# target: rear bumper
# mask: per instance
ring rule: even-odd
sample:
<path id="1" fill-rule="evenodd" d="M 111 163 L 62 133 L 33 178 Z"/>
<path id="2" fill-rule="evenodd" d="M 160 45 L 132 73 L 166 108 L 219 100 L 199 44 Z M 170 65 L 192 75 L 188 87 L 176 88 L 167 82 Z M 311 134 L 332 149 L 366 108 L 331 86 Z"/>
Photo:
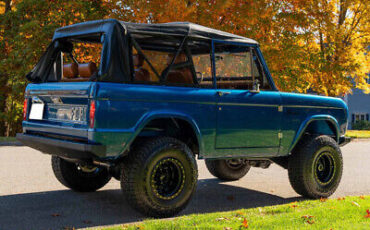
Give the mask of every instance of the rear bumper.
<path id="1" fill-rule="evenodd" d="M 58 156 L 63 157 L 75 159 L 99 159 L 99 156 L 104 156 L 106 152 L 106 147 L 103 145 L 83 143 L 76 142 L 63 140 L 52 138 L 28 134 L 18 133 L 16 137 L 19 141 L 28 146 L 44 153 Z"/>
<path id="2" fill-rule="evenodd" d="M 350 137 L 342 136 L 339 138 L 339 144 L 338 142 L 339 146 L 343 146 L 347 144 L 351 141 L 351 138 Z"/>

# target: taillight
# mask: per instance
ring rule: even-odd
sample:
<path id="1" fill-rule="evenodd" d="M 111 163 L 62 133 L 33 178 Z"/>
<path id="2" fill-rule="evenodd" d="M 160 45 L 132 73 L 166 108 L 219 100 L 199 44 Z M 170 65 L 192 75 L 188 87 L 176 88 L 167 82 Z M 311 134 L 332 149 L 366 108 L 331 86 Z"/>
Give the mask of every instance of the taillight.
<path id="1" fill-rule="evenodd" d="M 89 127 L 92 128 L 94 127 L 95 113 L 96 107 L 94 99 L 93 101 L 92 99 L 90 103 L 89 118 Z"/>
<path id="2" fill-rule="evenodd" d="M 26 120 L 27 118 L 27 114 L 28 100 L 26 99 L 24 100 L 23 113 L 23 120 Z"/>

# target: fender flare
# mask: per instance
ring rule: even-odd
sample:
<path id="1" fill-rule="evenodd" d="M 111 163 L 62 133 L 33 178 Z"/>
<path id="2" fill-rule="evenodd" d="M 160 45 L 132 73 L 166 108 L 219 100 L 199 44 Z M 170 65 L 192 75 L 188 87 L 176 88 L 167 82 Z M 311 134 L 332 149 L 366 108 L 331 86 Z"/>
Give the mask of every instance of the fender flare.
<path id="1" fill-rule="evenodd" d="M 333 116 L 329 115 L 314 115 L 307 118 L 302 122 L 290 147 L 288 152 L 290 153 L 294 148 L 302 136 L 309 125 L 311 123 L 314 121 L 322 120 L 325 121 L 329 121 L 335 128 L 336 142 L 339 143 L 340 133 L 339 125 L 338 122 Z"/>
<path id="2" fill-rule="evenodd" d="M 134 133 L 133 134 L 127 143 L 122 152 L 122 153 L 125 152 L 135 139 L 148 123 L 155 119 L 166 118 L 176 118 L 184 120 L 189 123 L 192 127 L 194 132 L 195 132 L 196 136 L 199 146 L 199 153 L 201 153 L 203 149 L 203 146 L 200 129 L 193 118 L 187 114 L 181 112 L 175 111 L 166 110 L 162 110 L 160 111 L 152 111 L 145 114 L 141 117 L 135 125 L 133 129 L 134 129 Z"/>

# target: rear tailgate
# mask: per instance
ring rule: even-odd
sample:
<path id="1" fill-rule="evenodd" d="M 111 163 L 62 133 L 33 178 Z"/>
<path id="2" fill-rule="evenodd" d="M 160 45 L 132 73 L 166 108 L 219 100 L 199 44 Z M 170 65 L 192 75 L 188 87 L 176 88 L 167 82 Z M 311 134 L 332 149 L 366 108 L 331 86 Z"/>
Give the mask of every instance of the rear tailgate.
<path id="1" fill-rule="evenodd" d="M 93 95 L 95 84 L 94 82 L 57 82 L 53 83 L 29 84 L 26 89 L 27 109 L 27 115 L 25 121 L 23 121 L 23 132 L 26 133 L 52 137 L 54 138 L 69 139 L 76 141 L 88 142 L 88 131 L 89 125 L 88 114 L 90 100 Z"/>

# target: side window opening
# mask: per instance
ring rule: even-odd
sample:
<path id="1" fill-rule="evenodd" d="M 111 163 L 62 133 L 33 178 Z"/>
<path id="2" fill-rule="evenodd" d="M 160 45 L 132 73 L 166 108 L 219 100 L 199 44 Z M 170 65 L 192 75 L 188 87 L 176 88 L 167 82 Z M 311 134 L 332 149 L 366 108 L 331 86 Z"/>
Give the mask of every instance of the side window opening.
<path id="1" fill-rule="evenodd" d="M 249 47 L 244 46 L 226 45 L 223 44 L 219 46 L 216 46 L 215 53 L 215 63 L 216 75 L 217 87 L 221 89 L 239 89 L 252 90 L 256 84 L 259 84 L 260 90 L 270 90 L 271 88 L 264 72 L 260 61 L 254 49 Z"/>
<path id="2" fill-rule="evenodd" d="M 200 54 L 194 55 L 192 56 L 195 70 L 196 72 L 197 78 L 198 84 L 199 82 L 200 87 L 207 88 L 213 88 L 213 83 L 212 70 L 210 54 L 209 53 L 207 54 Z"/>
<path id="3" fill-rule="evenodd" d="M 101 57 L 102 45 L 101 43 L 81 42 L 73 42 L 73 48 L 71 52 L 62 52 L 63 64 L 63 72 L 61 80 L 66 82 L 73 81 L 89 81 L 96 80 L 99 68 L 100 61 Z"/>
<path id="4" fill-rule="evenodd" d="M 174 39 L 169 42 L 156 44 L 153 42 L 147 45 L 144 41 L 133 39 L 132 55 L 133 71 L 133 82 L 148 84 L 163 84 L 173 86 L 179 86 L 198 87 L 201 77 L 197 78 L 196 70 L 195 70 L 192 56 L 185 40 Z"/>
<path id="5" fill-rule="evenodd" d="M 253 55 L 254 65 L 253 63 L 254 72 L 259 84 L 260 84 L 260 90 L 264 90 L 267 91 L 272 90 L 272 88 L 268 80 L 264 70 L 261 61 L 258 56 L 255 49 L 253 49 Z"/>
<path id="6" fill-rule="evenodd" d="M 167 66 L 167 58 L 170 53 L 162 51 L 144 50 L 140 54 L 133 46 L 133 55 L 134 77 L 133 82 L 150 82 L 154 83 L 156 82 L 160 82 L 160 76 Z M 144 60 L 146 56 L 147 60 Z"/>

